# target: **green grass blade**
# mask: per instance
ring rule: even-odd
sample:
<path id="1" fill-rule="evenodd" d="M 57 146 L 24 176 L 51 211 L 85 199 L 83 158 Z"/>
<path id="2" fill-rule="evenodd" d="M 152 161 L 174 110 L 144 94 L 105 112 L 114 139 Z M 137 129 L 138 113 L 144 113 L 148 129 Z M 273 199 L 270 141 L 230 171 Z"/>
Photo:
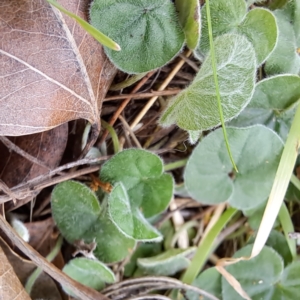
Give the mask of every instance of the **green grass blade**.
<path id="1" fill-rule="evenodd" d="M 226 225 L 232 218 L 236 214 L 238 210 L 232 208 L 228 208 L 222 215 L 200 243 L 194 257 L 193 258 L 190 265 L 184 274 L 181 280 L 183 283 L 192 284 L 198 274 L 203 267 L 209 256 L 212 252 L 215 246 L 215 241 L 218 236 Z"/>
<path id="2" fill-rule="evenodd" d="M 212 29 L 210 10 L 210 7 L 209 0 L 206 0 L 206 9 L 208 28 L 210 46 L 212 65 L 215 84 L 218 103 L 218 106 L 223 133 L 227 151 L 230 158 L 232 164 L 236 172 L 238 172 L 238 170 L 234 161 L 230 148 L 227 136 L 222 107 L 220 93 L 218 82 L 216 63 L 214 47 Z"/>
<path id="3" fill-rule="evenodd" d="M 99 31 L 97 29 L 81 18 L 67 10 L 59 4 L 54 0 L 47 0 L 49 3 L 67 15 L 72 18 L 85 30 L 91 35 L 100 43 L 105 46 L 112 49 L 113 50 L 120 51 L 121 49 L 119 45 L 111 39 Z"/>

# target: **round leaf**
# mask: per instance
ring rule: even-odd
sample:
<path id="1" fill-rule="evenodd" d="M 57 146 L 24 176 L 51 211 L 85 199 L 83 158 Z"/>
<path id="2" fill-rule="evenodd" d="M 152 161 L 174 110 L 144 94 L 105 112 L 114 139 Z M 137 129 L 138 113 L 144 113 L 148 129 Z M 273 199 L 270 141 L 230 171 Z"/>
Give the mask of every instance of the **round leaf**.
<path id="1" fill-rule="evenodd" d="M 238 117 L 230 122 L 230 126 L 242 127 L 257 124 L 264 124 L 275 131 L 285 140 L 289 131 L 294 112 L 293 106 L 294 108 L 300 96 L 300 77 L 295 75 L 289 75 L 279 75 L 269 78 L 267 78 L 261 81 L 256 85 L 254 94 L 248 106 L 241 113 Z"/>
<path id="2" fill-rule="evenodd" d="M 187 46 L 191 49 L 195 49 L 198 45 L 200 38 L 201 21 L 200 6 L 198 0 L 188 0 L 190 1 L 182 0 L 175 0 L 175 4 L 177 12 L 178 12 L 179 20 L 183 28 L 185 34 Z"/>
<path id="3" fill-rule="evenodd" d="M 257 64 L 261 65 L 270 55 L 276 46 L 278 33 L 277 28 L 275 16 L 269 11 L 265 9 L 260 8 L 256 8 L 247 13 L 246 17 L 238 28 L 238 32 L 245 35 L 252 44 L 256 52 Z"/>
<path id="4" fill-rule="evenodd" d="M 168 276 L 173 275 L 178 272 L 187 268 L 190 264 L 190 260 L 186 256 L 190 255 L 195 252 L 195 247 L 191 248 L 185 249 L 171 249 L 161 254 L 148 258 L 140 258 L 137 260 L 138 266 L 142 269 L 145 274 L 161 276 Z"/>
<path id="5" fill-rule="evenodd" d="M 255 52 L 250 42 L 244 36 L 233 34 L 227 34 L 219 37 L 215 40 L 215 50 L 216 64 L 218 72 L 219 87 L 221 98 L 223 111 L 225 120 L 229 120 L 238 114 L 247 105 L 251 98 L 254 90 L 256 63 Z M 187 130 L 207 130 L 220 125 L 220 118 L 211 61 L 211 56 L 209 55 L 204 62 L 200 70 L 191 85 L 171 100 L 167 108 L 160 119 L 160 123 L 167 126 L 175 123 L 181 128 Z"/>
<path id="6" fill-rule="evenodd" d="M 83 184 L 73 181 L 66 181 L 59 184 L 53 189 L 51 202 L 52 214 L 54 219 L 62 235 L 71 243 L 84 238 L 85 234 L 98 219 L 101 210 L 100 207 L 99 202 L 94 192 L 89 188 Z"/>
<path id="7" fill-rule="evenodd" d="M 132 0 L 95 0 L 91 6 L 90 14 L 91 24 L 99 30 L 111 38 L 119 44 L 122 50 L 117 52 L 105 47 L 105 52 L 113 63 L 120 69 L 125 72 L 132 73 L 140 73 L 149 71 L 163 66 L 177 55 L 183 47 L 184 39 L 184 34 L 178 21 L 174 5 L 170 0 L 142 0 L 138 1 Z"/>
<path id="8" fill-rule="evenodd" d="M 247 261 L 241 261 L 235 264 L 226 267 L 227 271 L 231 274 L 241 283 L 242 287 L 253 300 L 264 299 L 276 299 L 273 298 L 275 286 L 280 278 L 283 271 L 283 262 L 281 257 L 272 248 L 264 247 L 259 255 Z M 237 293 L 229 284 L 223 276 L 222 281 L 222 294 L 224 300 L 242 299 Z M 250 256 L 252 245 L 248 245 L 235 253 L 234 257 Z M 284 297 L 279 299 L 285 299 Z"/>
<path id="9" fill-rule="evenodd" d="M 142 215 L 137 207 L 131 207 L 129 199 L 124 186 L 120 183 L 117 183 L 114 188 L 110 194 L 108 201 L 109 205 L 109 214 L 111 219 L 114 223 L 120 230 L 123 234 L 136 240 L 145 241 L 160 241 L 162 238 L 160 233 L 152 226 L 147 221 Z"/>
<path id="10" fill-rule="evenodd" d="M 96 242 L 97 246 L 93 254 L 99 259 L 105 262 L 114 262 L 122 260 L 128 255 L 135 245 L 135 241 L 127 237 L 119 231 L 115 225 L 111 221 L 107 213 L 101 213 L 99 202 L 94 193 L 86 186 L 80 183 L 73 181 L 66 181 L 56 186 L 52 194 L 51 204 L 53 217 L 62 235 L 71 243 L 77 240 L 82 240 L 87 243 Z"/>
<path id="11" fill-rule="evenodd" d="M 128 195 L 132 209 L 137 208 L 141 209 L 146 218 L 150 217 L 159 213 L 166 209 L 171 199 L 173 192 L 173 180 L 170 174 L 163 174 L 163 164 L 160 158 L 156 155 L 144 150 L 134 149 L 129 149 L 118 153 L 103 165 L 100 171 L 100 177 L 102 181 L 114 184 L 120 182 L 124 185 Z"/>
<path id="12" fill-rule="evenodd" d="M 283 146 L 281 139 L 271 130 L 261 125 L 245 128 L 227 128 L 228 139 L 234 159 L 240 172 L 235 174 L 232 169 L 232 165 L 228 156 L 221 128 L 213 132 L 203 139 L 194 150 L 187 164 L 184 175 L 185 181 L 185 185 L 191 196 L 198 201 L 211 205 L 227 201 L 234 207 L 242 210 L 251 209 L 257 207 L 265 201 L 270 193 L 275 175 L 280 159 Z"/>
<path id="13" fill-rule="evenodd" d="M 105 287 L 105 283 L 114 283 L 116 280 L 113 272 L 105 265 L 99 261 L 85 258 L 76 258 L 71 260 L 64 266 L 63 271 L 65 273 L 73 279 L 83 284 L 96 290 L 100 290 Z M 68 294 L 71 292 L 65 289 Z"/>
<path id="14" fill-rule="evenodd" d="M 225 0 L 220 0 L 216 1 L 211 1 L 210 6 L 211 18 L 213 34 L 214 39 L 219 36 L 226 33 L 230 32 L 234 28 L 238 26 L 242 21 L 246 13 L 246 4 L 244 0 L 233 0 L 229 1 Z M 205 4 L 201 10 L 202 28 L 202 32 L 199 46 L 196 51 L 196 55 L 200 56 L 204 55 L 205 57 L 208 52 L 210 48 L 208 31 L 208 27 Z"/>

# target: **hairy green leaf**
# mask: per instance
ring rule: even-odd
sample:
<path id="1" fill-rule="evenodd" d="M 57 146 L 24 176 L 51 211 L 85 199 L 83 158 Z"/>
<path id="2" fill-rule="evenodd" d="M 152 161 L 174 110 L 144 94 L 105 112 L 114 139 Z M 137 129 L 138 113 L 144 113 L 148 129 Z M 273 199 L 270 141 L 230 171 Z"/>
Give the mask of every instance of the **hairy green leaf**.
<path id="1" fill-rule="evenodd" d="M 137 261 L 138 265 L 142 270 L 144 274 L 154 275 L 161 276 L 168 276 L 173 275 L 178 272 L 182 270 L 187 268 L 191 261 L 186 257 L 192 254 L 197 249 L 194 247 L 186 249 L 171 249 L 166 251 L 161 254 L 152 257 L 146 258 L 139 258 Z"/>
<path id="2" fill-rule="evenodd" d="M 120 182 L 123 184 L 127 192 L 132 209 L 140 209 L 146 218 L 156 215 L 166 209 L 172 197 L 173 191 L 173 180 L 171 175 L 163 173 L 163 164 L 160 158 L 156 155 L 145 150 L 135 149 L 128 149 L 119 153 L 114 156 L 101 167 L 100 174 L 100 179 L 105 182 L 109 182 L 113 184 Z"/>
<path id="3" fill-rule="evenodd" d="M 262 80 L 256 85 L 254 94 L 248 106 L 241 113 L 237 118 L 232 120 L 228 125 L 231 126 L 243 127 L 256 124 L 264 124 L 275 131 L 285 140 L 289 131 L 295 111 L 294 109 L 300 98 L 300 77 L 295 75 L 289 75 L 279 75 Z"/>
<path id="4" fill-rule="evenodd" d="M 136 240 L 145 241 L 160 241 L 162 238 L 161 234 L 144 218 L 140 211 L 137 207 L 132 207 L 130 202 L 125 188 L 122 183 L 117 183 L 110 194 L 108 199 L 109 207 L 109 214 L 111 219 L 114 223 L 120 230 L 123 234 Z"/>
<path id="5" fill-rule="evenodd" d="M 228 137 L 231 147 L 234 159 L 237 163 L 239 173 L 233 172 L 231 163 L 228 157 L 221 129 L 218 129 L 207 136 L 197 145 L 189 159 L 184 173 L 185 185 L 191 196 L 196 200 L 210 205 L 220 203 L 227 201 L 234 207 L 243 210 L 254 208 L 265 202 L 271 190 L 273 182 L 283 148 L 282 140 L 271 130 L 261 125 L 244 128 L 228 128 Z"/>
<path id="6" fill-rule="evenodd" d="M 114 273 L 105 265 L 99 261 L 85 258 L 76 258 L 69 261 L 64 267 L 62 271 L 75 280 L 87 286 L 97 290 L 101 290 L 105 285 L 105 283 L 113 283 L 116 281 Z M 72 295 L 69 290 L 64 289 L 67 293 Z"/>
<path id="7" fill-rule="evenodd" d="M 112 62 L 121 70 L 128 73 L 140 73 L 149 71 L 160 67 L 164 65 L 174 58 L 182 49 L 184 42 L 184 34 L 177 17 L 174 4 L 168 0 L 96 0 L 91 4 L 90 14 L 91 24 L 95 27 L 103 32 L 117 42 L 123 51 L 118 52 L 105 48 L 105 52 Z"/>
<path id="8" fill-rule="evenodd" d="M 226 122 L 238 114 L 247 105 L 251 98 L 254 90 L 256 64 L 255 53 L 251 43 L 244 36 L 233 34 L 228 34 L 218 37 L 215 41 L 215 52 L 221 98 L 224 117 Z M 167 108 L 160 119 L 160 123 L 165 126 L 175 123 L 181 128 L 188 130 L 207 130 L 220 125 L 220 119 L 213 75 L 211 64 L 211 56 L 209 55 L 204 62 L 199 72 L 190 86 L 171 100 Z"/>

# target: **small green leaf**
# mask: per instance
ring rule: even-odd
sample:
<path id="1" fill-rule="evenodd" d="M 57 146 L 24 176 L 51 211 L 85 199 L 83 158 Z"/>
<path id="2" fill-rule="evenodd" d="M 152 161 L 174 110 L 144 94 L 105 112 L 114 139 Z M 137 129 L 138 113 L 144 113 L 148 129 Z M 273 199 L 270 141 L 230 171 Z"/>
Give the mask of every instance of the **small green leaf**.
<path id="1" fill-rule="evenodd" d="M 111 49 L 116 51 L 120 51 L 121 49 L 119 45 L 112 40 L 110 38 L 99 31 L 94 27 L 84 20 L 71 12 L 67 10 L 59 4 L 54 0 L 47 0 L 49 3 L 67 15 L 72 18 L 85 30 L 92 36 L 100 43 L 105 46 Z"/>
<path id="2" fill-rule="evenodd" d="M 177 12 L 178 12 L 179 20 L 183 28 L 185 34 L 187 46 L 193 51 L 198 45 L 200 38 L 201 21 L 200 6 L 198 0 L 188 0 L 190 1 L 182 0 L 175 0 L 175 4 Z"/>
<path id="3" fill-rule="evenodd" d="M 226 267 L 226 270 L 236 278 L 241 284 L 246 293 L 254 300 L 263 299 L 288 299 L 286 298 L 275 297 L 275 288 L 283 271 L 283 263 L 282 259 L 277 252 L 275 252 L 272 248 L 264 247 L 259 255 L 247 261 L 241 261 L 235 264 Z M 223 276 L 222 281 L 222 290 L 223 300 L 233 300 L 242 299 Z M 235 253 L 234 257 L 250 256 L 252 245 L 248 245 Z"/>
<path id="4" fill-rule="evenodd" d="M 297 36 L 299 29 L 294 21 L 287 8 L 274 11 L 274 15 L 275 15 L 279 33 L 278 37 L 278 41 L 276 46 L 274 50 L 266 62 L 265 69 L 267 75 L 282 74 L 280 73 L 298 74 L 300 70 L 300 57 L 296 50 L 300 47 L 300 37 Z"/>
<path id="5" fill-rule="evenodd" d="M 97 258 L 105 262 L 115 262 L 124 259 L 131 251 L 135 245 L 135 241 L 127 237 L 119 231 L 117 227 L 110 220 L 106 211 L 102 212 L 100 208 L 99 202 L 95 194 L 86 186 L 80 183 L 73 181 L 67 181 L 57 185 L 52 192 L 51 204 L 53 217 L 62 235 L 71 243 L 77 240 L 83 240 L 87 243 L 95 241 L 97 244 L 94 254 Z"/>
<path id="6" fill-rule="evenodd" d="M 234 159 L 237 163 L 239 173 L 233 172 L 231 163 L 228 157 L 221 129 L 218 129 L 207 136 L 197 145 L 189 159 L 184 173 L 185 185 L 191 196 L 196 200 L 209 205 L 220 203 L 227 201 L 234 207 L 243 210 L 254 208 L 265 202 L 271 190 L 273 182 L 283 148 L 282 140 L 271 130 L 261 125 L 245 128 L 228 128 L 228 138 L 232 151 Z"/>
<path id="7" fill-rule="evenodd" d="M 119 53 L 105 47 L 105 52 L 113 63 L 121 70 L 128 73 L 141 73 L 156 69 L 164 65 L 175 57 L 182 49 L 184 42 L 184 34 L 178 21 L 174 5 L 170 0 L 143 0 L 139 1 L 131 0 L 96 0 L 92 3 L 90 12 L 91 24 L 118 42 L 122 49 Z"/>
<path id="8" fill-rule="evenodd" d="M 127 194 L 125 188 L 122 183 L 117 183 L 110 194 L 108 199 L 109 207 L 109 214 L 111 219 L 124 235 L 125 235 L 136 240 L 144 241 L 160 241 L 162 238 L 161 234 L 152 226 L 146 220 L 141 213 L 137 207 L 132 207 Z"/>
<path id="9" fill-rule="evenodd" d="M 256 85 L 254 94 L 248 106 L 241 113 L 237 118 L 232 120 L 228 125 L 231 126 L 242 127 L 257 124 L 264 124 L 275 131 L 285 140 L 287 136 L 295 112 L 294 108 L 300 99 L 300 77 L 295 75 L 286 75 L 279 75 L 262 80 Z"/>
<path id="10" fill-rule="evenodd" d="M 142 270 L 145 274 L 161 276 L 168 276 L 173 275 L 178 272 L 187 268 L 191 261 L 187 258 L 185 258 L 195 252 L 196 248 L 192 247 L 187 249 L 171 249 L 161 254 L 148 258 L 139 258 L 137 261 L 138 265 Z"/>
<path id="11" fill-rule="evenodd" d="M 59 184 L 53 189 L 51 202 L 52 214 L 54 219 L 62 235 L 71 243 L 84 238 L 85 234 L 98 219 L 101 210 L 100 207 L 99 202 L 94 192 L 89 188 L 83 184 L 73 181 L 66 181 Z"/>
<path id="12" fill-rule="evenodd" d="M 197 131 L 190 130 L 188 131 L 189 137 L 189 141 L 191 145 L 192 143 L 192 145 L 197 143 L 202 133 L 202 131 Z"/>
<path id="13" fill-rule="evenodd" d="M 203 272 L 197 277 L 193 283 L 193 286 L 203 289 L 207 292 L 211 293 L 219 299 L 223 299 L 222 298 L 221 274 L 215 269 L 217 268 L 209 268 Z M 199 295 L 193 292 L 189 291 L 187 293 L 187 299 L 190 300 L 199 300 Z M 204 297 L 200 300 L 208 300 L 211 299 L 204 296 L 203 296 Z"/>
<path id="14" fill-rule="evenodd" d="M 256 66 L 255 52 L 250 42 L 244 36 L 233 34 L 228 34 L 218 37 L 215 41 L 215 50 L 216 64 L 218 72 L 218 79 L 224 117 L 224 121 L 228 121 L 238 114 L 248 103 L 252 96 L 254 89 Z M 171 100 L 167 108 L 160 119 L 160 123 L 165 126 L 175 123 L 181 128 L 187 130 L 207 130 L 220 125 L 220 119 L 213 75 L 211 64 L 211 56 L 209 55 L 204 62 L 199 72 L 190 86 Z"/>
<path id="15" fill-rule="evenodd" d="M 62 271 L 75 280 L 81 283 L 86 286 L 90 287 L 96 290 L 100 290 L 104 288 L 105 283 L 113 283 L 116 281 L 114 273 L 105 265 L 99 261 L 85 258 L 76 258 L 69 261 L 64 267 Z M 72 295 L 69 290 L 64 289 L 68 294 Z"/>
<path id="16" fill-rule="evenodd" d="M 143 215 L 147 218 L 151 217 L 165 210 L 168 206 L 173 194 L 173 180 L 171 175 L 163 173 L 163 164 L 160 158 L 156 155 L 144 150 L 136 149 L 128 149 L 130 150 L 125 150 L 115 155 L 101 167 L 100 174 L 101 180 L 113 184 L 120 182 L 124 185 L 128 195 L 132 209 L 138 208 L 142 211 Z"/>
<path id="17" fill-rule="evenodd" d="M 225 0 L 219 0 L 217 1 L 212 1 L 210 4 L 211 18 L 212 22 L 213 36 L 214 39 L 219 36 L 226 33 L 231 32 L 232 28 L 236 28 L 242 21 L 247 11 L 246 4 L 244 0 L 233 0 L 229 1 Z M 202 26 L 202 30 L 200 42 L 199 46 L 195 53 L 196 55 L 201 56 L 206 56 L 209 51 L 210 47 L 208 31 L 208 25 L 206 13 L 206 9 L 205 4 L 201 9 Z"/>
<path id="18" fill-rule="evenodd" d="M 252 44 L 255 50 L 256 54 L 257 61 L 257 65 L 261 65 L 271 54 L 275 47 L 277 42 L 277 38 L 278 34 L 275 16 L 269 11 L 261 8 L 257 8 L 252 10 L 247 14 L 245 18 L 238 28 L 238 32 L 245 35 Z"/>
<path id="19" fill-rule="evenodd" d="M 265 9 L 259 8 L 254 9 L 247 13 L 246 5 L 245 1 L 241 0 L 225 1 L 227 0 L 212 1 L 210 7 L 212 18 L 213 37 L 215 38 L 226 33 L 237 33 L 245 35 L 252 44 L 256 53 L 257 65 L 260 65 L 264 62 L 274 49 L 277 42 L 277 35 L 278 37 L 276 22 L 274 15 L 269 11 Z M 195 53 L 200 59 L 206 56 L 209 50 L 208 28 L 207 19 L 205 15 L 205 4 L 202 9 L 201 13 L 203 22 L 202 34 L 199 46 Z"/>

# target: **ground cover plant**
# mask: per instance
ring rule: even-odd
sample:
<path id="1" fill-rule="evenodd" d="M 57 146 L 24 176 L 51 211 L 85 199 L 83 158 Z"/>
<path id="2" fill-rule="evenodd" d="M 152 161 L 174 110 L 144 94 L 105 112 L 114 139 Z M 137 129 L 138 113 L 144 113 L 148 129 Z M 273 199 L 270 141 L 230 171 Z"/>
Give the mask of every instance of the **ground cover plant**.
<path id="1" fill-rule="evenodd" d="M 300 193 L 298 152 L 300 143 L 300 50 L 300 0 L 280 1 L 209 0 L 204 1 L 130 0 L 96 0 L 89 4 L 79 0 L 72 4 L 67 1 L 26 1 L 17 9 L 7 0 L 2 7 L 0 30 L 6 33 L 0 46 L 0 63 L 4 72 L 2 93 L 5 105 L 0 104 L 0 124 L 2 160 L 0 165 L 2 193 L 0 199 L 14 232 L 4 218 L 0 216 L 0 227 L 5 235 L 0 246 L 19 278 L 25 286 L 12 287 L 7 297 L 22 292 L 25 299 L 46 297 L 50 294 L 36 296 L 34 288 L 43 269 L 64 288 L 59 293 L 81 299 L 297 299 L 300 286 L 300 267 L 297 251 L 297 221 Z M 14 266 L 9 248 L 5 245 L 7 238 L 38 266 L 37 270 L 21 275 L 17 273 L 22 257 Z M 25 52 L 18 46 L 26 31 L 34 37 Z M 2 282 L 18 282 L 1 272 Z M 62 271 L 49 262 L 60 255 L 64 263 L 54 262 Z M 141 100 L 129 101 L 134 98 L 151 97 L 146 104 Z M 59 233 L 51 240 L 49 233 L 55 232 L 55 227 Z M 19 137 L 7 139 L 4 135 Z M 36 207 L 31 200 L 36 197 Z"/>

